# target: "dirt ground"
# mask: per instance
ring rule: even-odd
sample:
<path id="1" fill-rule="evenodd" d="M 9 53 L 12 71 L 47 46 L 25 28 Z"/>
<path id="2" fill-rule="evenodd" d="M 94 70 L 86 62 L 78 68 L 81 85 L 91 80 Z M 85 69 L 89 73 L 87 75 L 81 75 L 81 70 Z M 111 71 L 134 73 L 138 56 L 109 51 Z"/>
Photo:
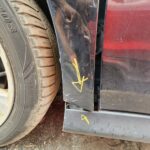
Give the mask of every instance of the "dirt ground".
<path id="1" fill-rule="evenodd" d="M 132 142 L 116 140 L 106 139 L 98 137 L 85 136 L 66 133 L 62 132 L 63 116 L 64 108 L 64 104 L 62 100 L 61 96 L 58 96 L 54 103 L 52 105 L 47 114 L 43 120 L 35 130 L 26 137 L 20 141 L 6 148 L 6 150 L 58 150 L 150 150 L 150 144 L 145 144 Z"/>

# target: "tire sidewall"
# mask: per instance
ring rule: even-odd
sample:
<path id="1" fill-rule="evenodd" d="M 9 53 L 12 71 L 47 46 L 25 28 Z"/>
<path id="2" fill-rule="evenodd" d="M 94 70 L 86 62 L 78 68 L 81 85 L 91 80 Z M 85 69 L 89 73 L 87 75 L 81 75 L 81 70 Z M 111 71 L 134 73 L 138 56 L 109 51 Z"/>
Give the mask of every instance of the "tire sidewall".
<path id="1" fill-rule="evenodd" d="M 14 138 L 17 135 L 21 133 L 23 129 L 25 129 L 26 122 L 29 117 L 30 113 L 32 109 L 36 104 L 38 100 L 38 81 L 36 69 L 33 56 L 31 52 L 31 49 L 27 41 L 28 41 L 19 22 L 12 9 L 9 5 L 6 0 L 1 0 L 0 5 L 0 42 L 2 45 L 5 51 L 11 65 L 12 70 L 15 84 L 15 96 L 14 105 L 11 113 L 9 117 L 5 123 L 0 127 L 0 145 L 2 145 L 8 142 Z"/>

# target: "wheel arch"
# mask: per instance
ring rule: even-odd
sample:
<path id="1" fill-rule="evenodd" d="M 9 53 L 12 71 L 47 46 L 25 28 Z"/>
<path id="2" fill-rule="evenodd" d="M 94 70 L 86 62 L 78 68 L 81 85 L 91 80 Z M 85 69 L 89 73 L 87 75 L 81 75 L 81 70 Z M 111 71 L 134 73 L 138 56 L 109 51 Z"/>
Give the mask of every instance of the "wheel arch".
<path id="1" fill-rule="evenodd" d="M 95 65 L 95 58 L 96 48 L 97 32 L 98 18 L 99 4 L 99 0 L 91 1 L 88 2 L 83 0 L 79 1 L 69 0 L 71 1 L 46 0 L 48 5 L 51 17 L 52 23 L 54 28 L 58 46 L 60 59 L 62 76 L 63 86 L 63 93 L 64 101 L 74 105 L 80 108 L 82 108 L 90 111 L 94 109 L 94 87 Z M 85 103 L 85 97 L 89 97 L 88 98 Z M 88 15 L 85 13 L 88 12 Z"/>

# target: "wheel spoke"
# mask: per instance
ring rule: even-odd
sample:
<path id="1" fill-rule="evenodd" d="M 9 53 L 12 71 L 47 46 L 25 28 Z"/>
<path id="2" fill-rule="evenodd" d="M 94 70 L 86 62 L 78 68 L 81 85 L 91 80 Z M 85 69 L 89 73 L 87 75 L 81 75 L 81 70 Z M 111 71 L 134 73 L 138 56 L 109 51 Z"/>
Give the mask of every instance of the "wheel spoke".
<path id="1" fill-rule="evenodd" d="M 11 67 L 8 59 L 4 49 L 3 48 L 1 44 L 0 45 L 0 126 L 6 121 L 8 117 L 11 112 L 13 106 L 14 98 L 14 83 L 12 73 Z M 8 89 L 5 89 L 6 88 Z"/>
<path id="2" fill-rule="evenodd" d="M 8 90 L 6 89 L 0 89 L 0 98 L 3 97 L 4 98 L 8 98 Z"/>
<path id="3" fill-rule="evenodd" d="M 8 98 L 8 90 L 2 89 L 0 89 L 0 113 L 1 115 L 7 111 L 8 103 L 9 105 Z"/>

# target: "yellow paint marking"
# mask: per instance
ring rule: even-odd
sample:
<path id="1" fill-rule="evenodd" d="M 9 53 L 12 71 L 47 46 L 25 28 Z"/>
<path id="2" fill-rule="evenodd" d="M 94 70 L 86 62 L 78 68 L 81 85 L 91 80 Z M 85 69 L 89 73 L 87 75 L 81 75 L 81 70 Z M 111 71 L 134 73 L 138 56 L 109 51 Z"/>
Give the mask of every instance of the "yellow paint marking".
<path id="1" fill-rule="evenodd" d="M 86 116 L 82 114 L 81 116 L 81 120 L 84 121 L 85 121 L 89 126 L 90 122 L 87 116 Z"/>
<path id="2" fill-rule="evenodd" d="M 81 76 L 78 63 L 77 60 L 78 59 L 74 59 L 73 63 L 72 64 L 76 72 L 77 78 L 78 81 L 76 81 L 72 82 L 73 86 L 81 93 L 83 90 L 84 82 L 88 80 L 89 79 L 84 76 L 82 78 Z M 80 87 L 77 86 L 78 84 L 79 86 Z"/>

